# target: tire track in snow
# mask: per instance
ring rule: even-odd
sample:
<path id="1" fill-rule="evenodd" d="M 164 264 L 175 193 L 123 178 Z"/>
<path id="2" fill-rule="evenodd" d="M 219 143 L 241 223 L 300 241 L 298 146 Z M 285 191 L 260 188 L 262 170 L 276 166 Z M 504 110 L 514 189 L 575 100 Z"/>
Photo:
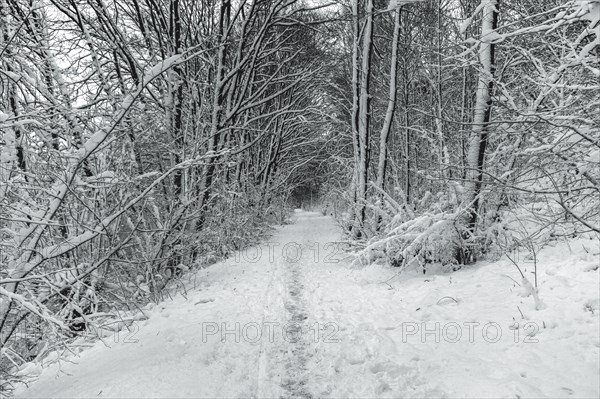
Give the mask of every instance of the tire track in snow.
<path id="1" fill-rule="evenodd" d="M 267 340 L 261 339 L 257 369 L 256 398 L 262 398 L 272 396 L 266 390 L 270 388 L 267 386 L 271 379 L 268 368 L 268 352 L 270 349 L 267 345 Z M 273 296 L 276 296 L 275 287 L 275 282 L 279 271 L 278 262 L 273 264 L 269 282 L 266 289 L 263 302 L 264 304 L 262 321 L 261 326 L 264 326 L 265 324 L 274 313 L 273 309 L 274 303 Z"/>
<path id="2" fill-rule="evenodd" d="M 288 314 L 287 335 L 288 339 L 285 340 L 287 345 L 287 361 L 285 367 L 286 374 L 282 382 L 282 387 L 286 393 L 286 397 L 301 398 L 313 398 L 308 389 L 308 374 L 306 365 L 308 360 L 306 336 L 308 316 L 303 302 L 304 288 L 302 276 L 302 262 L 290 262 L 285 259 L 286 283 L 288 297 L 285 302 L 285 308 Z"/>

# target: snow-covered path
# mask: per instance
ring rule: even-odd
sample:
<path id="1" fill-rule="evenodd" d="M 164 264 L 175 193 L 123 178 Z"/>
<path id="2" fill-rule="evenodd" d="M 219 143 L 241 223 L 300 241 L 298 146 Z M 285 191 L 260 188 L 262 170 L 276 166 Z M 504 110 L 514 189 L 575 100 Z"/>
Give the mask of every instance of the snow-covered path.
<path id="1" fill-rule="evenodd" d="M 122 333 L 101 342 L 68 361 L 48 367 L 31 387 L 19 394 L 23 397 L 484 397 L 598 397 L 600 349 L 596 257 L 577 254 L 567 264 L 550 251 L 540 283 L 547 307 L 536 312 L 532 298 L 519 297 L 518 275 L 507 263 L 499 262 L 445 274 L 424 275 L 408 271 L 397 277 L 395 269 L 374 265 L 354 270 L 339 243 L 339 230 L 331 219 L 316 213 L 298 212 L 296 223 L 280 228 L 270 242 L 243 251 L 236 257 L 197 272 L 184 293 L 147 311 L 149 319 L 138 323 L 133 333 Z"/>
<path id="2" fill-rule="evenodd" d="M 235 257 L 200 271 L 195 276 L 187 292 L 148 311 L 149 319 L 135 324 L 134 331 L 121 333 L 83 352 L 70 363 L 52 366 L 42 374 L 41 378 L 21 395 L 28 397 L 296 397 L 310 397 L 308 364 L 320 332 L 315 317 L 308 312 L 309 297 L 319 276 L 315 274 L 328 254 L 333 260 L 335 240 L 339 238 L 338 229 L 331 220 L 315 213 L 302 213 L 297 223 L 284 227 L 268 242 L 258 247 L 246 248 Z M 329 252 L 320 254 L 326 248 Z"/>

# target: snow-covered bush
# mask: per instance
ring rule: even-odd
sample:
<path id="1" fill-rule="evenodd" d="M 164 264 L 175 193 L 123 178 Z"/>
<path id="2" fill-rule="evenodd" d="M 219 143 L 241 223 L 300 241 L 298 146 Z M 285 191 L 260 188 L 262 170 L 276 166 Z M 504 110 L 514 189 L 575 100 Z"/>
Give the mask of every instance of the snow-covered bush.
<path id="1" fill-rule="evenodd" d="M 463 243 L 459 231 L 456 226 L 456 214 L 437 213 L 439 214 L 423 214 L 391 228 L 383 238 L 374 239 L 362 252 L 357 261 L 363 263 L 382 257 L 392 266 L 401 266 L 418 265 L 424 270 L 427 264 L 434 263 L 445 265 L 455 265 L 460 262 Z"/>

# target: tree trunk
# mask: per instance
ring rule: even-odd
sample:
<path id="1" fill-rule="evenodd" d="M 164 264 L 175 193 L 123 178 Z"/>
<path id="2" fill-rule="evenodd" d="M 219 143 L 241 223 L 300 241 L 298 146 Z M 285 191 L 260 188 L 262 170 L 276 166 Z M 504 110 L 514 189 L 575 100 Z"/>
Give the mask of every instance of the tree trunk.
<path id="1" fill-rule="evenodd" d="M 223 99 L 224 83 L 223 79 L 225 66 L 225 60 L 227 48 L 226 43 L 229 24 L 231 4 L 229 0 L 222 0 L 221 7 L 219 25 L 219 48 L 217 56 L 217 61 L 213 97 L 213 104 L 211 121 L 211 125 L 209 133 L 209 139 L 208 152 L 216 152 L 219 140 L 219 132 L 221 128 L 221 119 Z M 199 217 L 196 225 L 197 230 L 201 230 L 204 224 L 206 215 L 207 203 L 210 197 L 211 186 L 213 182 L 216 167 L 214 158 L 208 158 L 201 189 L 201 195 Z"/>
<path id="2" fill-rule="evenodd" d="M 366 194 L 368 175 L 369 140 L 370 126 L 370 102 L 371 104 L 370 92 L 372 44 L 373 32 L 373 13 L 374 9 L 373 0 L 367 0 L 366 9 L 366 21 L 363 36 L 362 49 L 360 89 L 358 117 L 358 129 L 359 159 L 357 178 L 357 203 L 356 226 L 358 229 L 354 231 L 354 235 L 357 239 L 362 236 L 364 232 L 364 224 L 366 216 Z"/>
<path id="3" fill-rule="evenodd" d="M 385 188 L 385 179 L 387 159 L 387 145 L 396 106 L 397 88 L 397 79 L 396 79 L 398 60 L 398 45 L 400 29 L 400 18 L 401 8 L 395 10 L 393 38 L 392 43 L 392 53 L 390 65 L 390 72 L 389 95 L 388 104 L 384 121 L 380 134 L 380 144 L 376 185 L 382 192 Z M 384 196 L 381 192 L 380 197 L 380 203 L 383 209 L 384 201 Z M 377 226 L 378 231 L 380 228 L 380 220 Z"/>
<path id="4" fill-rule="evenodd" d="M 491 117 L 492 99 L 492 93 L 494 81 L 495 65 L 495 44 L 489 39 L 497 28 L 498 12 L 498 0 L 482 0 L 484 5 L 483 12 L 481 40 L 479 51 L 480 68 L 472 128 L 467 155 L 467 179 L 464 202 L 467 207 L 467 227 L 465 239 L 470 239 L 474 233 L 478 215 L 483 176 L 484 162 L 488 139 L 489 125 Z M 467 251 L 467 261 L 474 261 L 472 251 Z"/>
<path id="5" fill-rule="evenodd" d="M 441 0 L 438 0 L 437 19 L 437 83 L 436 92 L 437 111 L 436 126 L 438 131 L 440 170 L 441 179 L 452 177 L 450 166 L 450 157 L 444 136 L 443 109 L 443 86 L 442 71 L 443 67 L 442 50 L 441 46 L 442 40 L 442 17 L 441 19 L 442 7 Z"/>
<path id="6" fill-rule="evenodd" d="M 355 228 L 354 223 L 358 212 L 357 201 L 359 155 L 359 131 L 358 124 L 360 91 L 359 80 L 360 73 L 359 66 L 359 45 L 360 35 L 359 12 L 359 0 L 353 0 L 352 4 L 353 22 L 353 37 L 352 60 L 352 90 L 353 96 L 351 121 L 353 150 L 354 155 L 352 172 L 353 172 L 351 183 L 352 201 L 350 232 Z"/>

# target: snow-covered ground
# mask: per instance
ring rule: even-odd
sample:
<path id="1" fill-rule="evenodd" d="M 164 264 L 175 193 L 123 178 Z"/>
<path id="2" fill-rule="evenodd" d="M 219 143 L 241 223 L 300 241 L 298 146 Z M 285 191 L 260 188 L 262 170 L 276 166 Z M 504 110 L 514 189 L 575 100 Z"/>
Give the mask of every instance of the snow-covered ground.
<path id="1" fill-rule="evenodd" d="M 600 397 L 599 247 L 597 241 L 574 241 L 547 248 L 538 254 L 538 282 L 543 309 L 537 311 L 532 297 L 523 296 L 519 272 L 507 261 L 479 265 L 454 272 L 425 275 L 409 270 L 398 275 L 398 269 L 374 265 L 358 269 L 350 267 L 350 257 L 344 253 L 334 221 L 317 213 L 296 212 L 297 223 L 280 228 L 270 242 L 244 251 L 236 257 L 196 272 L 186 293 L 146 311 L 149 319 L 138 322 L 132 333 L 121 333 L 43 371 L 38 381 L 17 394 L 22 397 L 447 397 Z"/>

